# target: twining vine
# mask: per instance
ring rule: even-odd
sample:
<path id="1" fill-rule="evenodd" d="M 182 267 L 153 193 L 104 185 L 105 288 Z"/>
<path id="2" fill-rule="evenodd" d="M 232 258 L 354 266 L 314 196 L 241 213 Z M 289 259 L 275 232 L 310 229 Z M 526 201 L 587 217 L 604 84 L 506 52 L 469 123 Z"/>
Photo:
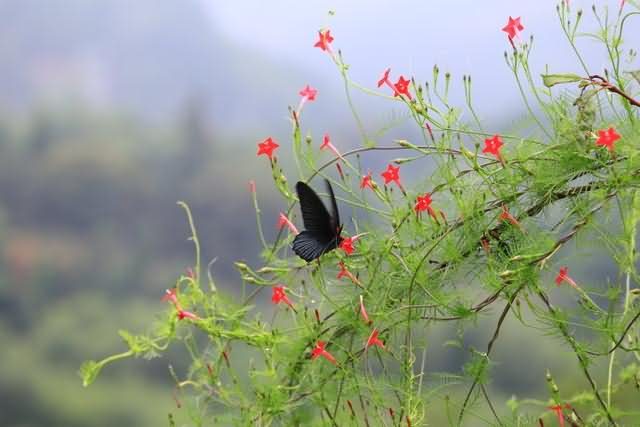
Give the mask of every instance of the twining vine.
<path id="1" fill-rule="evenodd" d="M 187 418 L 195 425 L 408 425 L 565 425 L 637 425 L 640 413 L 625 397 L 640 394 L 640 293 L 636 262 L 636 235 L 640 212 L 639 105 L 640 72 L 620 66 L 635 61 L 635 50 L 623 55 L 621 41 L 628 24 L 640 14 L 637 2 L 622 2 L 616 12 L 592 8 L 598 31 L 588 35 L 605 45 L 611 68 L 591 73 L 577 45 L 583 14 L 565 0 L 556 7 L 561 27 L 585 74 L 564 73 L 535 75 L 529 65 L 534 40 L 522 41 L 523 20 L 510 17 L 504 30 L 508 44 L 504 55 L 529 118 L 522 136 L 484 128 L 480 110 L 473 105 L 471 76 L 463 76 L 464 106 L 456 107 L 448 96 L 454 77 L 435 66 L 429 82 L 399 75 L 396 82 L 390 67 L 371 85 L 352 81 L 343 52 L 334 50 L 331 29 L 320 29 L 315 46 L 337 66 L 363 145 L 344 150 L 326 133 L 319 142 L 303 128 L 310 103 L 322 102 L 312 85 L 302 88 L 297 106 L 289 108 L 292 127 L 290 147 L 295 162 L 292 169 L 276 155 L 286 144 L 271 136 L 258 144 L 258 157 L 267 157 L 282 205 L 276 238 L 270 242 L 263 232 L 268 221 L 260 209 L 260 183 L 251 182 L 250 190 L 262 252 L 262 265 L 253 267 L 242 261 L 235 263 L 242 285 L 242 298 L 230 296 L 213 282 L 212 261 L 202 277 L 201 252 L 194 219 L 183 202 L 195 251 L 195 268 L 180 276 L 162 297 L 171 307 L 149 334 L 120 333 L 129 350 L 101 361 L 88 361 L 80 368 L 85 386 L 93 382 L 104 365 L 129 357 L 158 357 L 176 340 L 183 343 L 192 362 L 187 372 L 169 371 L 176 384 L 176 396 L 190 396 Z M 582 390 L 547 371 L 543 376 L 549 395 L 498 402 L 491 398 L 494 355 L 506 319 L 512 316 L 522 330 L 542 332 L 541 340 L 559 339 L 564 350 L 573 354 L 586 385 Z M 343 215 L 350 209 L 339 248 L 307 264 L 290 251 L 301 220 L 292 181 L 300 180 L 318 188 L 320 177 L 334 185 Z M 419 131 L 421 142 L 402 139 L 384 142 L 384 132 L 371 132 L 356 109 L 353 89 L 400 104 Z M 577 282 L 569 273 L 580 266 L 574 257 L 563 258 L 562 249 L 585 235 L 605 250 L 618 267 L 618 275 L 607 284 Z M 449 322 L 458 330 L 450 343 L 469 352 L 465 365 L 447 374 L 432 372 L 426 357 L 440 345 L 425 338 L 433 326 Z M 464 333 L 495 309 L 497 317 L 483 352 L 465 342 Z M 382 173 L 372 173 L 373 158 L 396 152 L 408 156 L 389 160 Z M 551 289 L 557 286 L 575 302 L 569 305 L 552 302 Z M 266 310 L 260 299 L 265 290 L 271 292 L 272 308 Z M 170 426 L 181 412 L 168 408 Z M 606 369 L 596 362 L 607 357 Z"/>

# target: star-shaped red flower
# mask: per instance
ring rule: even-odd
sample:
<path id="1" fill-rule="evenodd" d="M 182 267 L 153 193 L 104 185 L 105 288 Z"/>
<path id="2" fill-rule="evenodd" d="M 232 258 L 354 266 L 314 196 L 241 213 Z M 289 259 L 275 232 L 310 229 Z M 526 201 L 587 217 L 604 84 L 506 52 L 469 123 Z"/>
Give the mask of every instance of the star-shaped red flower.
<path id="1" fill-rule="evenodd" d="M 325 349 L 326 345 L 325 341 L 317 341 L 315 346 L 312 351 L 311 358 L 316 359 L 319 357 L 323 357 L 333 364 L 337 365 L 336 359 Z"/>
<path id="2" fill-rule="evenodd" d="M 502 160 L 501 151 L 501 147 L 504 145 L 500 136 L 501 135 L 495 134 L 492 138 L 488 138 L 484 140 L 485 147 L 483 148 L 482 152 L 486 154 L 486 153 L 494 155 L 497 159 Z"/>
<path id="3" fill-rule="evenodd" d="M 515 18 L 515 19 L 509 16 L 508 22 L 506 26 L 502 28 L 502 32 L 503 31 L 507 33 L 510 40 L 511 40 L 517 36 L 519 31 L 520 33 L 524 28 L 520 21 L 522 17 Z"/>
<path id="4" fill-rule="evenodd" d="M 179 306 L 179 304 L 177 298 L 177 289 L 175 288 L 171 288 L 173 289 L 168 289 L 165 291 L 165 295 L 162 297 L 161 301 L 165 302 L 166 301 L 171 301 L 174 305 Z"/>
<path id="5" fill-rule="evenodd" d="M 345 160 L 344 159 L 341 154 L 331 141 L 329 134 L 325 134 L 323 137 L 323 141 L 320 147 L 320 150 L 324 150 L 325 148 L 330 150 L 338 157 L 343 160 Z M 340 169 L 339 170 L 341 173 Z"/>
<path id="6" fill-rule="evenodd" d="M 370 172 L 366 175 L 362 176 L 362 178 L 360 184 L 360 188 L 363 189 L 368 187 L 369 188 L 373 189 L 372 179 L 371 172 Z"/>
<path id="7" fill-rule="evenodd" d="M 330 30 L 326 29 L 328 30 L 323 31 L 319 31 L 319 39 L 314 45 L 314 47 L 317 47 L 324 51 L 331 51 L 330 45 L 333 41 L 334 39 L 330 34 Z"/>
<path id="8" fill-rule="evenodd" d="M 354 251 L 353 242 L 354 244 L 355 239 L 351 237 L 346 237 L 348 238 L 343 238 L 343 239 L 340 243 L 339 247 L 348 255 L 351 255 Z"/>
<path id="9" fill-rule="evenodd" d="M 325 134 L 323 137 L 323 141 L 320 147 L 320 150 L 324 150 L 326 148 L 332 149 L 330 148 L 334 145 L 331 142 L 329 134 Z"/>
<path id="10" fill-rule="evenodd" d="M 409 91 L 409 88 L 410 80 L 406 80 L 403 76 L 400 76 L 398 80 L 394 85 L 394 92 L 395 90 L 394 96 L 404 95 L 408 97 L 409 99 L 413 99 Z"/>
<path id="11" fill-rule="evenodd" d="M 299 95 L 306 99 L 306 101 L 314 101 L 316 97 L 318 91 L 310 86 L 311 85 L 306 85 L 299 93 Z"/>
<path id="12" fill-rule="evenodd" d="M 384 84 L 388 84 L 387 85 L 392 87 L 392 85 L 389 79 L 389 75 L 391 70 L 390 68 L 387 68 L 384 72 L 382 76 L 379 80 L 377 84 L 378 87 L 380 87 Z"/>
<path id="13" fill-rule="evenodd" d="M 378 328 L 374 328 L 367 341 L 366 345 L 366 349 L 367 349 L 372 346 L 377 346 L 383 349 L 385 349 L 384 344 L 378 337 L 379 333 L 377 329 Z"/>
<path id="14" fill-rule="evenodd" d="M 272 160 L 273 152 L 280 146 L 270 137 L 269 137 L 259 144 L 258 142 L 258 147 L 257 156 L 262 155 L 267 155 L 271 161 Z"/>
<path id="15" fill-rule="evenodd" d="M 289 306 L 289 307 L 293 308 L 293 306 L 286 293 L 284 286 L 276 286 L 272 288 L 272 303 L 277 304 L 283 302 Z"/>
<path id="16" fill-rule="evenodd" d="M 579 287 L 578 286 L 574 280 L 568 275 L 568 267 L 564 266 L 559 269 L 559 272 L 556 277 L 555 280 L 556 285 L 559 286 L 564 282 L 568 283 L 571 286 L 577 289 Z"/>
<path id="17" fill-rule="evenodd" d="M 607 128 L 609 129 L 598 130 L 598 138 L 595 145 L 601 146 L 605 146 L 609 151 L 613 151 L 614 147 L 614 143 L 622 137 L 616 132 L 616 131 L 613 127 Z"/>
<path id="18" fill-rule="evenodd" d="M 416 212 L 420 212 L 428 210 L 432 210 L 431 206 L 430 206 L 432 202 L 432 199 L 429 193 L 425 193 L 424 196 L 417 196 L 417 201 L 415 205 L 415 208 Z"/>
<path id="19" fill-rule="evenodd" d="M 399 172 L 400 167 L 394 167 L 393 165 L 389 164 L 388 164 L 387 168 L 383 173 L 382 171 L 381 175 L 384 179 L 386 185 L 392 182 L 394 182 L 399 186 L 401 187 Z"/>
<path id="20" fill-rule="evenodd" d="M 429 193 L 426 193 L 422 196 L 417 196 L 417 200 L 414 208 L 416 212 L 420 212 L 427 211 L 432 218 L 437 222 L 437 217 L 435 212 L 431 206 L 432 201 L 431 197 Z"/>

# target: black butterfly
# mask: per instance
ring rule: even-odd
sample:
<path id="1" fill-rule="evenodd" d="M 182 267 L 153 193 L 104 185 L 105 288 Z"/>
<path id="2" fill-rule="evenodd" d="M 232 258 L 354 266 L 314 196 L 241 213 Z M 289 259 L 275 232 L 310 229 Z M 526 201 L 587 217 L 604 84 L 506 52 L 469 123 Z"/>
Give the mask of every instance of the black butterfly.
<path id="1" fill-rule="evenodd" d="M 308 262 L 320 257 L 321 255 L 338 247 L 342 240 L 341 234 L 342 228 L 339 217 L 336 200 L 331 186 L 329 182 L 325 180 L 331 200 L 332 208 L 331 216 L 325 206 L 319 197 L 308 185 L 303 182 L 297 182 L 296 187 L 296 191 L 299 199 L 305 230 L 298 234 L 293 241 L 293 250 L 298 256 Z"/>

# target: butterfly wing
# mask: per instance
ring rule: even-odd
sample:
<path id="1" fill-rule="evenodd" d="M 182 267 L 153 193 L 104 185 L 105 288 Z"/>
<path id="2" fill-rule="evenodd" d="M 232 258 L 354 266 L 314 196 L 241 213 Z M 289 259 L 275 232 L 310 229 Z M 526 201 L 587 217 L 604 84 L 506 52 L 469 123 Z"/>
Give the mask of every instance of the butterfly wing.
<path id="1" fill-rule="evenodd" d="M 332 212 L 331 213 L 331 226 L 335 233 L 335 237 L 337 237 L 338 231 L 341 226 L 337 204 L 333 190 L 329 181 L 325 179 L 327 190 L 330 196 Z"/>
<path id="2" fill-rule="evenodd" d="M 307 184 L 300 181 L 296 185 L 296 190 L 299 200 L 305 229 L 313 234 L 318 239 L 326 243 L 336 236 L 336 229 L 332 224 L 332 218 L 319 197 Z"/>
<path id="3" fill-rule="evenodd" d="M 294 252 L 303 259 L 308 262 L 319 257 L 326 252 L 335 249 L 339 243 L 339 220 L 336 201 L 331 186 L 327 180 L 326 182 L 329 194 L 331 199 L 333 215 L 330 214 L 319 197 L 307 184 L 299 181 L 296 185 L 296 189 L 300 203 L 305 229 L 294 238 L 293 245 Z"/>
<path id="4" fill-rule="evenodd" d="M 307 230 L 305 230 L 295 236 L 293 243 L 293 251 L 301 258 L 308 262 L 310 262 L 319 257 L 327 251 L 335 248 L 334 240 L 326 241 L 324 237 L 311 232 Z"/>

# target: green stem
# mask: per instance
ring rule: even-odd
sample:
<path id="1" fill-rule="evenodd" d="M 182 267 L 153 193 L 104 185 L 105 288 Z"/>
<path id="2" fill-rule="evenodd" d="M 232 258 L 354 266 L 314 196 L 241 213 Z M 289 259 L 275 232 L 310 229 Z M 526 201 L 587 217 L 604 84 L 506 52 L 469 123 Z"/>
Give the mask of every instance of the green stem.
<path id="1" fill-rule="evenodd" d="M 178 201 L 177 204 L 184 209 L 187 216 L 191 234 L 189 240 L 193 241 L 195 248 L 195 256 L 196 260 L 195 271 L 195 279 L 199 284 L 200 276 L 200 265 L 201 258 L 200 245 L 195 226 L 193 219 L 192 214 L 189 207 L 186 203 L 182 201 Z"/>

